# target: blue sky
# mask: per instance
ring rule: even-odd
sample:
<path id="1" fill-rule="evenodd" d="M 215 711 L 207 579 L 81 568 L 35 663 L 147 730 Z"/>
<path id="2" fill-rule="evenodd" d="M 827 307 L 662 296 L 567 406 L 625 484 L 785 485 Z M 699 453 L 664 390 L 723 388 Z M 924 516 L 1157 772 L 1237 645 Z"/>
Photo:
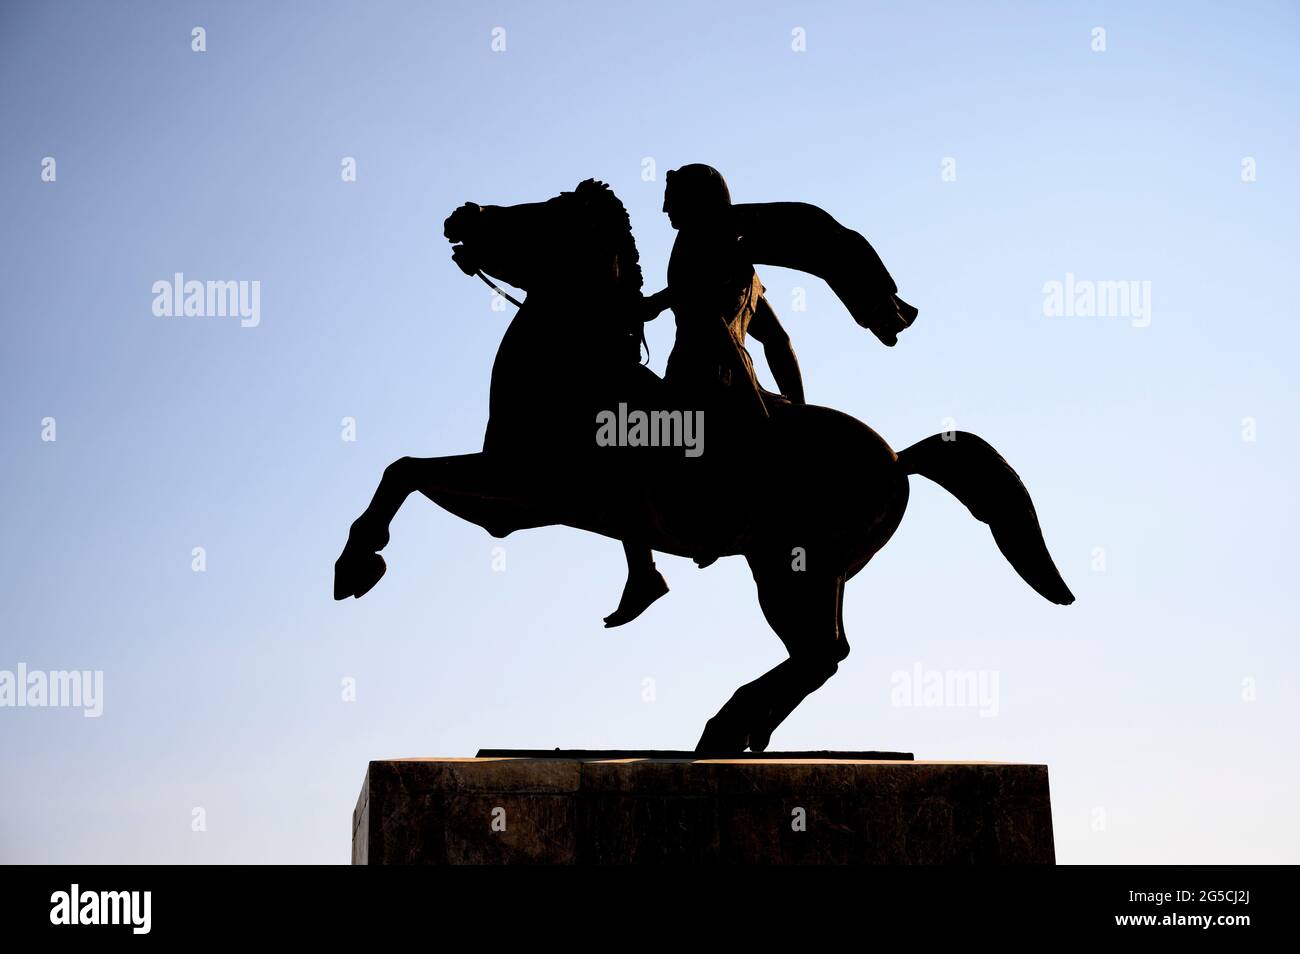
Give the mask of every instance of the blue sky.
<path id="1" fill-rule="evenodd" d="M 854 654 L 774 735 L 773 748 L 902 748 L 926 757 L 1048 762 L 1059 860 L 1069 862 L 1297 862 L 1297 615 L 1292 595 L 1297 506 L 1296 126 L 1300 16 L 1292 5 L 963 3 L 689 4 L 36 4 L 0 8 L 0 197 L 3 201 L 0 525 L 0 669 L 104 670 L 104 715 L 94 720 L 65 709 L 0 708 L 0 861 L 347 861 L 350 813 L 370 758 L 471 754 L 479 747 L 689 747 L 730 691 L 782 659 L 739 558 L 700 571 L 677 557 L 659 559 L 674 591 L 630 627 L 602 630 L 623 583 L 618 544 L 558 527 L 500 541 L 416 498 L 395 522 L 387 578 L 363 601 L 330 601 L 331 564 L 386 463 L 479 449 L 492 359 L 509 316 L 452 264 L 440 222 L 458 204 L 539 201 L 593 176 L 609 182 L 630 210 L 650 291 L 661 287 L 673 234 L 660 210 L 663 171 L 696 160 L 722 169 L 737 201 L 813 201 L 872 240 L 921 318 L 891 351 L 857 328 L 820 280 L 775 268 L 760 271 L 798 351 L 810 400 L 855 414 L 899 448 L 954 424 L 996 445 L 1025 479 L 1076 606 L 1052 607 L 1021 583 L 961 504 L 919 478 L 896 538 L 848 588 L 845 623 Z M 179 271 L 194 279 L 260 281 L 261 323 L 154 317 L 151 286 Z M 998 673 L 999 711 L 891 706 L 891 673 L 923 670 Z M 1150 282 L 1152 321 L 1044 315 L 1045 283 L 1084 280 Z M 673 339 L 670 315 L 649 329 L 659 371 Z M 342 158 L 356 158 L 357 181 L 341 181 Z M 192 572 L 192 548 L 206 548 L 207 571 Z M 357 441 L 341 440 L 342 418 L 355 418 Z M 206 52 L 191 50 L 193 27 L 206 29 Z"/>

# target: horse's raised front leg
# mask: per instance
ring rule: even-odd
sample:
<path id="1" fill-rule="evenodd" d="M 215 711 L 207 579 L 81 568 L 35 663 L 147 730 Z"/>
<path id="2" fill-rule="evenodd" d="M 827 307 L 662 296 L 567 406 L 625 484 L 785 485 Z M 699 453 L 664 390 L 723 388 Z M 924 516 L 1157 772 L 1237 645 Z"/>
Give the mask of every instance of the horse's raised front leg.
<path id="1" fill-rule="evenodd" d="M 387 467 L 367 509 L 351 526 L 347 543 L 335 566 L 334 598 L 361 597 L 375 586 L 386 570 L 386 565 L 377 552 L 387 546 L 391 521 L 412 492 L 419 491 L 446 509 L 484 527 L 496 535 L 503 535 L 523 523 L 527 509 L 514 492 L 508 469 L 498 461 L 480 453 L 432 458 L 403 457 Z"/>

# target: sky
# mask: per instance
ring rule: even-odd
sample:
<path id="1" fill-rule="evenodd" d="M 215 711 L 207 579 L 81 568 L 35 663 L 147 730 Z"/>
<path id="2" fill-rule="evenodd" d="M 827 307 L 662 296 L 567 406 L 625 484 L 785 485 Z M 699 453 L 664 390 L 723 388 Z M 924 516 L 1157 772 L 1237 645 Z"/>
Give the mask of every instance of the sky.
<path id="1" fill-rule="evenodd" d="M 1300 533 L 1296 293 L 1299 14 L 1292 3 L 950 3 L 171 3 L 7 2 L 0 6 L 0 317 L 0 594 L 0 671 L 102 671 L 101 715 L 70 707 L 0 707 L 0 862 L 347 862 L 352 812 L 369 759 L 469 755 L 481 747 L 689 748 L 729 693 L 783 659 L 740 557 L 701 570 L 676 556 L 658 558 L 673 591 L 628 627 L 603 630 L 624 581 L 618 543 L 560 527 L 494 538 L 415 497 L 394 521 L 387 576 L 364 600 L 331 601 L 332 564 L 387 463 L 480 449 L 492 358 L 512 311 L 453 265 L 440 223 L 458 204 L 542 201 L 594 176 L 611 184 L 630 212 L 649 291 L 661 288 L 674 234 L 661 210 L 664 171 L 694 161 L 721 169 L 736 201 L 811 201 L 868 237 L 921 317 L 891 350 L 857 327 L 820 279 L 772 267 L 759 272 L 797 350 L 809 399 L 861 418 L 898 449 L 953 426 L 982 435 L 1013 464 L 1032 493 L 1049 547 L 1078 602 L 1063 609 L 1034 595 L 958 501 L 918 476 L 896 537 L 847 588 L 848 660 L 774 733 L 772 749 L 900 749 L 924 758 L 1047 763 L 1058 861 L 1069 863 L 1300 862 L 1295 540 Z M 258 320 L 155 316 L 153 284 L 186 279 L 259 282 Z M 1050 307 L 1051 282 L 1133 282 L 1141 308 L 1098 316 Z M 921 674 L 979 674 L 997 704 L 901 705 L 897 688 Z M 652 367 L 661 372 L 674 331 L 669 314 L 649 326 Z"/>

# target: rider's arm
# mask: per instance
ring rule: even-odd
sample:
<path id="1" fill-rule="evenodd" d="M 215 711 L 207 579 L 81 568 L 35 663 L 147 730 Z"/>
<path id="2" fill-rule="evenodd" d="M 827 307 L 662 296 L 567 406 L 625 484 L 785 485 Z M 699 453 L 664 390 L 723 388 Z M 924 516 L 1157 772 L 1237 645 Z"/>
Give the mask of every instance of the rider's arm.
<path id="1" fill-rule="evenodd" d="M 766 361 L 780 392 L 794 404 L 805 404 L 805 399 L 802 378 L 791 340 L 765 297 L 761 297 L 747 330 L 748 334 L 762 343 Z"/>

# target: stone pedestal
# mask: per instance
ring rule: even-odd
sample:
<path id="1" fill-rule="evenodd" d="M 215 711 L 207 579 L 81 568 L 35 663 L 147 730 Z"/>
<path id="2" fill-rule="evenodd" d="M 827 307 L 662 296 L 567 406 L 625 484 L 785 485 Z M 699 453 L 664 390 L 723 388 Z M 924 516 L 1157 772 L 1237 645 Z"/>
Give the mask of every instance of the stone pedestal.
<path id="1" fill-rule="evenodd" d="M 610 758 L 606 752 L 540 757 L 420 758 L 371 762 L 353 818 L 353 864 L 743 864 L 1054 863 L 1054 851 L 1047 766 L 1027 764 L 913 761 L 897 753 L 888 758 L 793 757 L 819 753 L 795 753 L 733 759 L 698 759 L 687 753 L 652 753 L 656 757 Z"/>

